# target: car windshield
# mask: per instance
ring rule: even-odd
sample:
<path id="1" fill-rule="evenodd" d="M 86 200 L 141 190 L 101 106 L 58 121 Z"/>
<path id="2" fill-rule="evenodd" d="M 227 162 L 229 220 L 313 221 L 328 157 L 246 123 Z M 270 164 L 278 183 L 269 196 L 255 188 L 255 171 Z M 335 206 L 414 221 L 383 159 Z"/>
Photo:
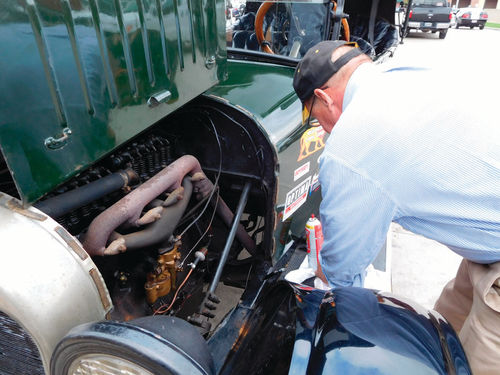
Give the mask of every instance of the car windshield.
<path id="1" fill-rule="evenodd" d="M 328 22 L 329 3 L 317 0 L 294 2 L 286 1 L 269 2 L 232 0 L 226 2 L 226 30 L 228 46 L 257 51 L 263 45 L 276 54 L 294 57 L 301 57 L 313 45 L 324 39 Z"/>
<path id="2" fill-rule="evenodd" d="M 416 6 L 436 7 L 446 7 L 447 5 L 447 1 L 439 0 L 418 0 L 413 3 L 415 7 Z"/>
<path id="3" fill-rule="evenodd" d="M 226 36 L 227 46 L 233 48 L 265 52 L 273 54 L 295 58 L 301 58 L 309 48 L 323 40 L 336 40 L 340 39 L 357 42 L 363 52 L 375 59 L 397 43 L 397 32 L 394 26 L 395 2 L 380 2 L 375 20 L 371 24 L 373 28 L 372 33 L 369 32 L 370 19 L 372 6 L 370 1 L 360 0 L 338 1 L 347 17 L 341 19 L 333 16 L 337 3 L 327 0 L 292 0 L 284 1 L 226 0 Z"/>

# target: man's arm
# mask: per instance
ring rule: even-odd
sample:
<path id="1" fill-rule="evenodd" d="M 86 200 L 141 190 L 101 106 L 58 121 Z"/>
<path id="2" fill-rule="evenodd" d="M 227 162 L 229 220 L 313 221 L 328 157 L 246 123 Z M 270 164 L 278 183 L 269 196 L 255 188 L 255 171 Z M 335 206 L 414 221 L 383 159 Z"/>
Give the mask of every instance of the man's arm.
<path id="1" fill-rule="evenodd" d="M 375 259 L 385 240 L 389 226 L 396 213 L 397 207 L 393 200 L 381 185 L 367 177 L 363 172 L 355 171 L 325 152 L 320 161 L 320 179 L 323 198 L 321 206 L 321 218 L 325 240 L 320 255 L 321 268 L 329 284 L 333 286 L 362 286 L 366 267 Z"/>

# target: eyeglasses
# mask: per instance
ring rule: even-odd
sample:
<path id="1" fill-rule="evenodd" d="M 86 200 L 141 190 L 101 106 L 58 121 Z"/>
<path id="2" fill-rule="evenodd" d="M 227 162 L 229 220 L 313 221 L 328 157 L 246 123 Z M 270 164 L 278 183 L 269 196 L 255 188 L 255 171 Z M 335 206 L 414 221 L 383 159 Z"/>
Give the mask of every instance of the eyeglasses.
<path id="1" fill-rule="evenodd" d="M 307 109 L 307 107 L 304 102 L 303 104 L 302 113 L 302 119 L 303 125 L 306 125 L 307 127 L 311 127 L 310 123 L 312 111 L 315 101 L 316 96 L 313 93 L 313 98 L 311 104 L 310 109 Z"/>
<path id="2" fill-rule="evenodd" d="M 321 125 L 317 122 L 315 122 L 313 126 L 310 121 L 311 121 L 312 116 L 311 116 L 316 97 L 316 96 L 313 92 L 313 97 L 310 108 L 308 110 L 305 104 L 306 103 L 302 103 L 302 121 L 303 125 L 305 125 L 308 127 L 317 126 Z M 331 87 L 327 85 L 322 87 L 321 86 L 320 90 L 326 90 Z"/>

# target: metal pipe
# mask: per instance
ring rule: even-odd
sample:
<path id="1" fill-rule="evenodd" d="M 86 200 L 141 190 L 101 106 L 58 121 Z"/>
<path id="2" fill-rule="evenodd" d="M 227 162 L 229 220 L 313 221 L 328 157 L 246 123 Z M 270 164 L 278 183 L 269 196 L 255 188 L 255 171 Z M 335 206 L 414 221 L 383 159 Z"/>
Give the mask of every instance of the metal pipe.
<path id="1" fill-rule="evenodd" d="M 227 260 L 229 253 L 237 231 L 242 214 L 247 202 L 251 184 L 248 180 L 244 186 L 236 211 L 230 231 L 217 268 L 216 273 L 208 291 L 208 295 L 214 294 L 218 283 L 222 274 L 223 269 Z"/>
<path id="2" fill-rule="evenodd" d="M 85 250 L 92 256 L 114 255 L 129 250 L 151 245 L 155 243 L 157 238 L 163 238 L 161 233 L 164 226 L 170 231 L 169 227 L 178 225 L 177 210 L 168 210 L 166 206 L 177 206 L 174 193 L 160 206 L 153 207 L 142 218 L 140 216 L 145 206 L 149 204 L 163 192 L 181 188 L 180 184 L 184 177 L 189 175 L 192 183 L 192 191 L 196 193 L 198 199 L 202 199 L 208 196 L 214 189 L 214 185 L 204 174 L 197 159 L 189 155 L 185 155 L 168 166 L 156 175 L 120 200 L 96 217 L 90 225 L 83 243 Z M 254 256 L 256 247 L 255 241 L 249 236 L 244 227 L 237 220 L 236 236 L 242 245 Z M 220 198 L 216 209 L 223 222 L 230 227 L 234 216 L 229 208 Z M 114 231 L 120 226 L 131 226 L 136 227 L 152 223 L 147 228 L 138 232 L 123 236 Z M 163 223 L 154 223 L 156 221 L 160 221 Z"/>
<path id="3" fill-rule="evenodd" d="M 236 237 L 243 247 L 248 250 L 251 255 L 255 255 L 256 250 L 256 246 L 255 242 L 252 238 L 246 231 L 243 225 L 239 224 L 237 228 Z M 227 227 L 230 227 L 233 220 L 234 216 L 232 212 L 225 202 L 220 198 L 216 207 L 216 211 L 218 215 Z"/>
<path id="4" fill-rule="evenodd" d="M 146 182 L 117 202 L 94 219 L 89 227 L 87 234 L 83 243 L 85 250 L 92 256 L 98 255 L 101 256 L 107 255 L 105 251 L 108 240 L 115 229 L 122 225 L 136 227 L 153 221 L 159 217 L 154 217 L 154 211 L 151 216 L 140 218 L 142 211 L 145 206 L 165 191 L 170 191 L 180 187 L 182 179 L 187 175 L 192 176 L 195 186 L 206 178 L 197 159 L 189 154 L 181 157 L 165 168 Z M 119 251 L 123 251 L 120 247 Z"/>
<path id="5" fill-rule="evenodd" d="M 252 238 L 246 231 L 243 225 L 239 224 L 236 233 L 236 237 L 244 248 L 246 248 L 251 255 L 255 255 L 256 247 L 255 241 Z M 223 199 L 219 198 L 216 208 L 216 212 L 226 226 L 230 228 L 232 224 L 234 216 L 231 210 L 224 201 Z M 197 194 L 197 199 L 201 200 L 202 199 L 208 196 L 210 192 L 215 188 L 213 184 L 208 178 L 200 182 L 195 189 L 195 191 Z"/>
<path id="6" fill-rule="evenodd" d="M 403 41 L 406 36 L 407 36 L 409 19 L 409 15 L 412 7 L 413 1 L 414 0 L 408 0 L 407 7 L 405 15 L 405 18 L 402 31 L 401 32 L 400 38 L 401 38 L 400 44 L 401 44 L 405 43 Z"/>
<path id="7" fill-rule="evenodd" d="M 110 175 L 104 177 L 73 190 L 64 193 L 37 203 L 34 206 L 49 216 L 55 218 L 60 217 L 74 210 L 82 207 L 94 201 L 131 184 L 139 180 L 139 178 L 133 170 L 127 168 L 127 170 L 116 172 Z"/>
<path id="8" fill-rule="evenodd" d="M 178 202 L 167 207 L 163 206 L 161 208 L 160 218 L 146 228 L 140 231 L 112 238 L 113 240 L 124 241 L 125 250 L 129 251 L 151 246 L 169 238 L 172 234 L 177 226 L 190 200 L 193 188 L 190 178 L 184 178 L 182 185 L 183 189 L 180 189 Z M 111 244 L 108 248 L 112 247 Z"/>
<path id="9" fill-rule="evenodd" d="M 337 5 L 334 9 L 334 23 L 333 27 L 332 36 L 333 40 L 336 40 L 340 38 L 340 34 L 342 21 L 341 21 L 344 16 L 344 1 L 341 1 L 337 0 Z"/>

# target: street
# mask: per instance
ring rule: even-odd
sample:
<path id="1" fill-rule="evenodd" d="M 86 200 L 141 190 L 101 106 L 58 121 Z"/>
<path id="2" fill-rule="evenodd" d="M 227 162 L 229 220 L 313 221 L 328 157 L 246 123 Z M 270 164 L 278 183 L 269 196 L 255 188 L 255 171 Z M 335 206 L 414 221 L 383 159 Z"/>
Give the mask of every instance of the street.
<path id="1" fill-rule="evenodd" d="M 462 28 L 458 29 L 450 28 L 445 39 L 440 40 L 437 34 L 410 31 L 410 36 L 404 39 L 404 43 L 397 48 L 395 55 L 388 63 L 415 65 L 429 67 L 436 67 L 450 69 L 450 72 L 461 73 L 465 76 L 461 78 L 471 77 L 478 72 L 490 72 L 498 77 L 500 74 L 498 62 L 500 57 L 500 51 L 498 47 L 500 42 L 500 29 L 483 29 L 485 30 Z M 473 82 L 461 81 L 455 81 L 455 77 L 450 74 L 450 89 L 455 84 L 468 83 L 471 88 Z M 475 87 L 487 88 L 484 83 Z"/>
<path id="2" fill-rule="evenodd" d="M 449 72 L 449 86 L 442 89 L 444 96 L 448 90 L 463 90 L 464 100 L 456 105 L 467 105 L 467 95 L 499 95 L 500 79 L 499 63 L 500 59 L 500 29 L 463 29 L 450 29 L 445 39 L 440 41 L 437 34 L 412 32 L 397 49 L 394 57 L 383 64 L 392 65 L 406 65 L 436 68 Z M 398 226 L 393 224 L 392 231 L 392 283 L 393 293 L 410 298 L 428 308 L 432 308 L 444 285 L 454 277 L 461 258 L 446 247 L 436 242 L 411 233 Z M 401 101 L 405 100 L 405 88 L 402 82 L 401 93 Z"/>

